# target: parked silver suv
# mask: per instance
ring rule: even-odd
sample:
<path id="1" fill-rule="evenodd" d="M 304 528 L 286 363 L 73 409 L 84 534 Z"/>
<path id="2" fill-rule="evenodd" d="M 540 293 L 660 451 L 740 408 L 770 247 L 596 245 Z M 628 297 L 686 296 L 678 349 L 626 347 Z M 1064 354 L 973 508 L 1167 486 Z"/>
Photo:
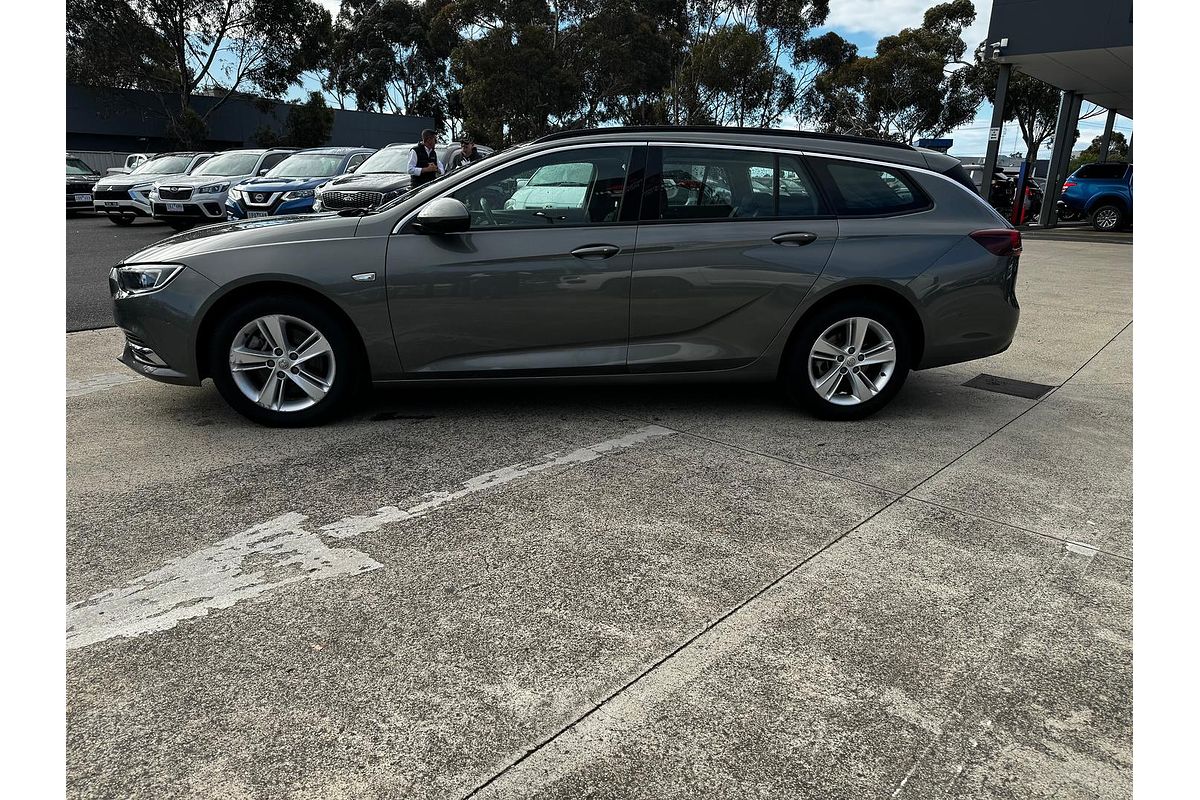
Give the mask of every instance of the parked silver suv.
<path id="1" fill-rule="evenodd" d="M 165 221 L 177 230 L 185 230 L 199 223 L 223 221 L 228 217 L 225 205 L 230 187 L 250 178 L 265 175 L 269 170 L 295 152 L 295 148 L 280 149 L 249 149 L 222 151 L 184 176 L 175 176 L 155 182 L 149 194 L 153 218 Z"/>
<path id="2" fill-rule="evenodd" d="M 975 193 L 956 158 L 876 140 L 771 130 L 649 127 L 564 132 L 509 149 L 414 190 L 372 211 L 353 209 L 334 215 L 297 215 L 210 226 L 162 241 L 130 257 L 110 271 L 116 318 L 128 339 L 121 361 L 150 378 L 193 386 L 210 376 L 231 406 L 250 418 L 270 425 L 303 425 L 328 419 L 345 408 L 365 383 L 562 379 L 609 381 L 779 380 L 794 401 L 823 418 L 855 420 L 879 410 L 895 396 L 910 371 L 992 355 L 1009 347 L 1020 315 L 1014 291 L 1021 244 L 1019 234 Z M 563 191 L 544 191 L 537 202 L 510 202 L 527 194 L 534 174 L 563 174 Z"/>

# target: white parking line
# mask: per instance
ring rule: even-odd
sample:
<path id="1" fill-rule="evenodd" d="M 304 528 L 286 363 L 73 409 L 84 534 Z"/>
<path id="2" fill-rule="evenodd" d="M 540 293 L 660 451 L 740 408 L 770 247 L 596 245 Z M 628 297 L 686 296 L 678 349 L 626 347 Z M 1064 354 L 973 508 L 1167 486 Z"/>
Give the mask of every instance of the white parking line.
<path id="1" fill-rule="evenodd" d="M 326 579 L 369 572 L 384 566 L 353 547 L 330 547 L 318 534 L 303 529 L 307 516 L 292 511 L 227 538 L 214 545 L 174 560 L 120 588 L 105 591 L 67 607 L 67 649 L 77 649 L 118 636 L 132 637 L 173 628 L 183 620 L 195 618 L 297 581 Z M 337 541 L 377 530 L 384 526 L 416 519 L 464 497 L 504 485 L 528 476 L 595 460 L 611 452 L 632 447 L 674 432 L 659 426 L 645 426 L 625 436 L 607 440 L 561 455 L 551 453 L 536 461 L 513 464 L 466 480 L 456 492 L 428 492 L 419 503 L 406 509 L 386 505 L 369 515 L 350 516 L 318 529 Z"/>
<path id="2" fill-rule="evenodd" d="M 129 370 L 119 372 L 107 373 L 90 377 L 82 380 L 66 379 L 66 397 L 71 398 L 107 390 L 122 385 L 143 380 L 142 376 Z"/>

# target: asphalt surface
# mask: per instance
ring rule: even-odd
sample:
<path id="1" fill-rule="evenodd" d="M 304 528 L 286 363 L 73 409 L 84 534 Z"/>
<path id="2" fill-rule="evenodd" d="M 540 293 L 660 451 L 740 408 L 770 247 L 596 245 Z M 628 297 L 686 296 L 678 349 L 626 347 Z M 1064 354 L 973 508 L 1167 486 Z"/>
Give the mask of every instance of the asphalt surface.
<path id="1" fill-rule="evenodd" d="M 377 392 L 352 419 L 320 429 L 281 431 L 254 427 L 227 409 L 213 389 L 152 384 L 115 363 L 121 339 L 112 329 L 67 334 L 68 795 L 73 798 L 865 798 L 1126 798 L 1131 786 L 1131 248 L 1107 244 L 1029 241 L 1018 278 L 1023 320 L 1011 350 L 987 360 L 913 374 L 894 404 L 872 419 L 844 425 L 818 421 L 791 410 L 769 387 L 432 389 Z M 962 386 L 980 372 L 1057 387 L 1038 401 Z"/>
<path id="2" fill-rule="evenodd" d="M 140 218 L 129 227 L 119 228 L 102 215 L 88 213 L 69 214 L 66 219 L 67 236 L 66 249 L 66 319 L 68 332 L 113 326 L 114 322 L 107 280 L 109 269 L 126 256 L 174 233 L 170 226 L 145 218 Z"/>

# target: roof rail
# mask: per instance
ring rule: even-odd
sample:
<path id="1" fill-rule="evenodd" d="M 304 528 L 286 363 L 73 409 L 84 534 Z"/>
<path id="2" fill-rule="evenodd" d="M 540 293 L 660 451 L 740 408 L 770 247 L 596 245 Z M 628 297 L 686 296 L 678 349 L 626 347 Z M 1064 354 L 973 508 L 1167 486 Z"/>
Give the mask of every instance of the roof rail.
<path id="1" fill-rule="evenodd" d="M 649 125 L 647 126 L 620 126 L 600 128 L 584 128 L 560 131 L 537 138 L 534 142 L 544 142 L 592 135 L 630 133 L 640 134 L 689 133 L 739 134 L 779 136 L 815 140 L 848 142 L 911 150 L 916 149 L 905 143 L 859 136 L 770 128 L 755 128 L 724 126 L 679 126 Z"/>

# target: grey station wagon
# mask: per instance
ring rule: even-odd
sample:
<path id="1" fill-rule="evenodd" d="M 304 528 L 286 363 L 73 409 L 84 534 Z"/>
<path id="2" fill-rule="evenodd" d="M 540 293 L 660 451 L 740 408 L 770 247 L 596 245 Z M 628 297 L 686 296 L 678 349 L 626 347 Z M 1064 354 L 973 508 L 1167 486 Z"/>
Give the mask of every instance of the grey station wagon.
<path id="1" fill-rule="evenodd" d="M 897 394 L 909 371 L 989 356 L 1009 347 L 1020 315 L 1014 289 L 1021 244 L 1019 233 L 976 194 L 956 158 L 895 143 L 781 130 L 641 127 L 582 130 L 554 134 L 505 151 L 411 191 L 378 208 L 210 225 L 172 237 L 134 254 L 110 271 L 116 319 L 128 338 L 120 361 L 149 378 L 195 386 L 208 376 L 235 410 L 260 423 L 286 426 L 318 423 L 341 411 L 371 383 L 568 379 L 579 381 L 778 380 L 796 403 L 824 419 L 858 419 L 879 410 Z"/>

